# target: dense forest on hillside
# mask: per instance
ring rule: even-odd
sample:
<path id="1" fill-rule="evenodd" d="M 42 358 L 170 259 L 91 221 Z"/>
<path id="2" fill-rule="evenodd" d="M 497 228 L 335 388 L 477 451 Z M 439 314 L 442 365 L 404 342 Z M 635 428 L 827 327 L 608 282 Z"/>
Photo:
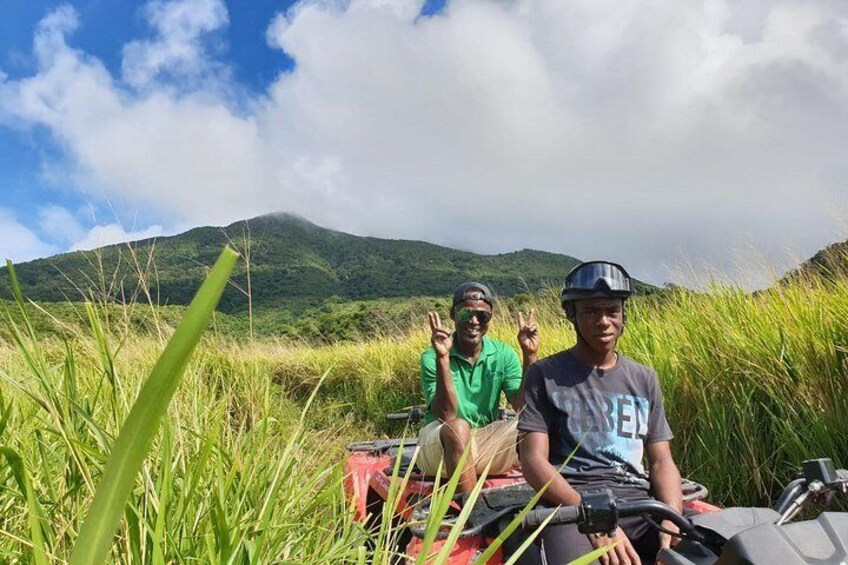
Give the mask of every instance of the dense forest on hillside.
<path id="1" fill-rule="evenodd" d="M 325 229 L 291 215 L 267 215 L 221 228 L 207 227 L 194 229 L 178 236 L 105 247 L 94 251 L 74 252 L 21 264 L 16 267 L 24 295 L 35 301 L 53 302 L 108 297 L 124 301 L 137 298 L 159 304 L 186 305 L 223 246 L 229 244 L 241 252 L 245 260 L 241 262 L 221 303 L 221 310 L 230 314 L 247 310 L 249 287 L 254 309 L 282 308 L 296 312 L 320 306 L 328 299 L 365 300 L 384 298 L 448 295 L 459 281 L 480 280 L 490 284 L 500 296 L 509 296 L 557 283 L 578 261 L 570 256 L 527 250 L 497 255 L 482 255 L 421 242 L 361 237 Z M 6 273 L 0 269 L 0 298 L 10 298 Z"/>
<path id="2" fill-rule="evenodd" d="M 37 302 L 58 303 L 91 300 L 101 303 L 136 303 L 164 306 L 186 305 L 205 277 L 208 269 L 225 245 L 234 247 L 243 255 L 220 305 L 220 311 L 234 317 L 221 319 L 231 324 L 235 336 L 251 323 L 242 316 L 252 309 L 254 330 L 261 334 L 314 339 L 345 339 L 373 335 L 374 326 L 393 327 L 384 318 L 394 320 L 399 327 L 406 327 L 430 307 L 431 297 L 447 297 L 458 283 L 475 279 L 490 285 L 502 299 L 558 285 L 578 260 L 569 256 L 526 249 L 498 255 L 482 255 L 423 242 L 362 237 L 326 229 L 294 216 L 281 214 L 262 216 L 221 228 L 201 227 L 179 235 L 104 247 L 96 250 L 67 253 L 15 266 L 24 297 Z M 12 298 L 6 268 L 0 269 L 0 298 Z M 654 291 L 653 287 L 636 283 L 644 293 Z"/>
<path id="3" fill-rule="evenodd" d="M 296 310 L 281 308 L 266 308 L 255 312 L 251 318 L 245 311 L 232 314 L 217 312 L 213 324 L 217 333 L 235 341 L 246 341 L 252 338 L 279 338 L 286 341 L 322 344 L 344 341 L 358 341 L 395 336 L 403 336 L 426 326 L 426 312 L 433 310 L 447 317 L 450 305 L 448 296 L 380 299 L 353 301 L 332 297 L 315 306 L 302 307 Z M 162 328 L 175 328 L 187 308 L 182 305 L 151 306 L 142 302 L 130 304 L 109 303 L 98 306 L 106 326 L 117 331 L 132 331 L 139 335 L 157 335 Z M 65 337 L 83 335 L 90 332 L 88 313 L 83 302 L 35 302 L 30 313 L 30 323 L 42 335 Z M 548 295 L 551 303 L 556 304 L 556 289 L 547 288 L 539 291 L 536 296 L 522 293 L 500 299 L 496 308 L 506 311 L 526 307 L 541 294 Z M 14 302 L 0 299 L 0 310 L 5 310 L 14 322 L 21 323 Z M 0 338 L 10 339 L 9 328 L 0 323 Z"/>
<path id="4" fill-rule="evenodd" d="M 833 281 L 844 279 L 848 274 L 848 241 L 833 244 L 822 249 L 783 278 L 784 283 L 794 280 L 799 280 L 812 277 Z"/>

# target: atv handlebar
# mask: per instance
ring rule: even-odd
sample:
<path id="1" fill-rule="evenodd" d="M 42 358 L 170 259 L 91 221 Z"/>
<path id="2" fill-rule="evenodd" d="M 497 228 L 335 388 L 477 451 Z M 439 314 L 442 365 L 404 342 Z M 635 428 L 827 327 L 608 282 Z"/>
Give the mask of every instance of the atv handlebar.
<path id="1" fill-rule="evenodd" d="M 576 523 L 580 532 L 587 534 L 610 534 L 617 528 L 619 518 L 637 515 L 645 515 L 671 521 L 678 527 L 682 535 L 697 540 L 702 540 L 701 534 L 695 531 L 691 522 L 669 506 L 653 499 L 649 499 L 631 502 L 617 501 L 611 489 L 584 492 L 580 505 L 551 508 L 537 508 L 529 512 L 520 523 L 523 529 L 535 529 L 547 521 L 546 525 L 569 524 Z M 508 506 L 488 516 L 486 520 L 467 527 L 459 534 L 460 538 L 481 534 L 487 525 L 501 518 L 517 512 L 518 508 Z M 423 539 L 426 534 L 426 527 L 429 505 L 416 506 L 411 516 L 410 530 L 413 535 Z M 441 521 L 440 528 L 451 528 L 456 521 L 455 517 Z M 436 534 L 436 539 L 448 538 L 448 531 L 441 529 Z"/>
<path id="2" fill-rule="evenodd" d="M 423 420 L 426 413 L 426 407 L 418 406 L 406 408 L 400 412 L 390 413 L 385 416 L 388 421 L 404 421 L 413 424 L 417 423 Z"/>
<path id="3" fill-rule="evenodd" d="M 791 482 L 783 491 L 774 506 L 774 510 L 781 514 L 775 524 L 781 525 L 793 519 L 804 506 L 809 499 L 828 500 L 834 493 L 848 494 L 848 469 L 836 469 L 831 459 L 822 458 L 803 461 L 801 475 Z"/>
<path id="4" fill-rule="evenodd" d="M 617 528 L 619 518 L 638 515 L 645 515 L 671 521 L 685 536 L 700 540 L 700 534 L 695 531 L 691 522 L 667 504 L 651 499 L 629 502 L 617 501 L 610 489 L 584 492 L 580 505 L 552 508 L 538 508 L 527 514 L 522 522 L 522 527 L 530 530 L 539 526 L 549 518 L 547 525 L 576 523 L 580 532 L 587 534 L 611 534 Z"/>
<path id="5" fill-rule="evenodd" d="M 521 523 L 523 528 L 536 528 L 550 518 L 548 525 L 576 523 L 582 533 L 611 533 L 617 527 L 618 518 L 637 515 L 646 515 L 670 521 L 676 525 L 684 536 L 695 539 L 702 537 L 689 520 L 668 505 L 652 499 L 631 502 L 617 501 L 609 489 L 585 492 L 579 505 L 554 508 L 538 508 L 529 512 Z M 785 489 L 775 505 L 775 510 L 781 515 L 775 524 L 780 525 L 792 519 L 801 509 L 809 497 L 826 497 L 833 493 L 848 494 L 848 470 L 835 468 L 830 459 L 816 459 L 803 462 L 802 476 L 791 482 Z"/>
<path id="6" fill-rule="evenodd" d="M 581 508 L 578 504 L 574 506 L 567 506 L 555 508 L 537 508 L 529 512 L 522 521 L 521 527 L 525 529 L 531 529 L 536 528 L 542 524 L 549 516 L 554 515 L 549 522 L 553 524 L 565 524 L 577 522 L 581 516 Z"/>
<path id="7" fill-rule="evenodd" d="M 653 499 L 647 499 L 629 502 L 616 500 L 611 489 L 583 492 L 581 503 L 577 505 L 552 508 L 537 508 L 528 512 L 521 522 L 521 528 L 534 529 L 542 525 L 577 524 L 579 531 L 586 534 L 609 534 L 617 528 L 619 518 L 642 515 L 649 521 L 669 520 L 680 529 L 680 536 L 699 542 L 704 542 L 704 535 L 691 521 L 669 506 Z M 807 500 L 827 500 L 835 493 L 848 494 L 848 470 L 836 468 L 829 459 L 805 460 L 802 476 L 788 484 L 774 508 L 780 516 L 775 525 L 779 526 L 793 518 L 804 506 Z M 465 527 L 458 536 L 463 537 L 481 534 L 490 526 L 507 517 L 519 513 L 524 502 L 513 494 L 506 504 L 494 497 L 489 501 L 484 495 L 476 501 Z M 410 531 L 415 537 L 425 538 L 427 524 L 430 520 L 430 498 L 424 498 L 414 505 L 409 526 Z M 706 488 L 696 483 L 683 481 L 684 501 L 698 500 L 706 496 Z M 454 528 L 458 520 L 456 515 L 450 518 L 442 518 L 435 538 L 442 539 L 448 537 L 450 528 Z M 506 487 L 494 487 L 489 494 L 495 494 Z"/>

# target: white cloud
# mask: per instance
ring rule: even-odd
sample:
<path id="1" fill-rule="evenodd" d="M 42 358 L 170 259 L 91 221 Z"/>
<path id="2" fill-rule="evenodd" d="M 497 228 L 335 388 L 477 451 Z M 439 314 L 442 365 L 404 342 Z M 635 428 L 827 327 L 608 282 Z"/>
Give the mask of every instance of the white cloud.
<path id="1" fill-rule="evenodd" d="M 48 255 L 55 253 L 58 250 L 40 239 L 36 233 L 19 222 L 11 210 L 0 208 L 0 260 L 4 265 L 7 258 L 17 263 Z"/>
<path id="2" fill-rule="evenodd" d="M 791 265 L 787 248 L 803 257 L 841 236 L 831 210 L 844 202 L 848 173 L 843 153 L 848 114 L 848 4 L 831 0 L 735 3 L 718 0 L 680 3 L 535 0 L 454 0 L 436 18 L 417 17 L 422 1 L 306 0 L 268 26 L 268 41 L 296 58 L 296 70 L 280 75 L 268 91 L 235 109 L 218 83 L 228 77 L 203 45 L 204 37 L 227 24 L 227 14 L 219 1 L 184 0 L 149 4 L 146 11 L 158 35 L 154 40 L 126 45 L 123 80 L 110 75 L 99 61 L 67 45 L 78 19 L 67 6 L 48 15 L 35 33 L 39 72 L 26 80 L 0 82 L 0 116 L 48 128 L 65 147 L 79 185 L 114 200 L 153 208 L 172 220 L 197 224 L 221 223 L 273 210 L 289 210 L 330 227 L 378 236 L 417 238 L 483 252 L 535 247 L 588 258 L 609 257 L 625 263 L 637 277 L 664 280 L 664 267 L 681 255 L 731 270 L 736 259 L 731 249 L 755 246 L 780 270 Z M 187 91 L 182 79 L 214 75 L 213 82 L 195 81 Z"/>
<path id="3" fill-rule="evenodd" d="M 73 213 L 66 208 L 60 206 L 52 205 L 40 209 L 38 213 L 40 233 L 50 240 L 56 242 L 70 251 L 89 250 L 109 245 L 163 236 L 165 232 L 161 225 L 153 225 L 143 229 L 126 229 L 118 222 L 94 225 L 93 227 L 85 227 Z M 55 248 L 50 251 L 55 252 Z"/>
<path id="4" fill-rule="evenodd" d="M 135 231 L 127 231 L 120 225 L 116 223 L 104 225 L 99 225 L 92 228 L 78 241 L 71 246 L 71 251 L 94 249 L 108 245 L 151 238 L 160 236 L 164 234 L 162 227 L 157 225 L 151 226 L 143 230 Z"/>
<path id="5" fill-rule="evenodd" d="M 39 218 L 39 226 L 41 233 L 54 240 L 60 241 L 66 244 L 77 241 L 82 238 L 86 231 L 77 219 L 70 211 L 63 207 L 55 205 L 51 205 L 40 209 L 38 214 Z"/>
<path id="6" fill-rule="evenodd" d="M 219 67 L 206 56 L 202 40 L 204 35 L 219 29 L 228 23 L 227 9 L 221 0 L 185 0 L 178 2 L 166 2 L 157 0 L 147 4 L 144 9 L 148 21 L 158 32 L 157 38 L 151 41 L 132 41 L 123 48 L 123 79 L 132 86 L 139 87 L 146 86 L 160 74 L 164 73 L 183 78 L 196 78 Z"/>
<path id="7" fill-rule="evenodd" d="M 79 26 L 79 20 L 77 12 L 72 6 L 64 4 L 51 12 L 40 21 L 37 27 L 34 44 L 34 50 L 41 68 L 47 68 L 61 63 L 61 56 L 66 55 L 65 44 L 65 35 L 74 32 Z"/>

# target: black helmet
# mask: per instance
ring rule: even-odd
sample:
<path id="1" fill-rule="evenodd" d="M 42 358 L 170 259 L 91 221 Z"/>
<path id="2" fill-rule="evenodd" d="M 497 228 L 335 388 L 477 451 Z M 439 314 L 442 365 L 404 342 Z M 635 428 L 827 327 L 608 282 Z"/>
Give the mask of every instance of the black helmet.
<path id="1" fill-rule="evenodd" d="M 564 286 L 561 295 L 561 302 L 564 308 L 566 303 L 575 300 L 597 298 L 619 298 L 626 300 L 633 293 L 630 277 L 626 270 L 618 264 L 606 261 L 591 261 L 582 263 L 571 270 L 566 277 Z"/>

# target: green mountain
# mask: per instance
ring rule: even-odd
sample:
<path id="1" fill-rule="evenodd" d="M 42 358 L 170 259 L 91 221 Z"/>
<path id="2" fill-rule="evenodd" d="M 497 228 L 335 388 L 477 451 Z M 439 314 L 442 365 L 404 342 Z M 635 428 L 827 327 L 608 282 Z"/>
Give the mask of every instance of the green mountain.
<path id="1" fill-rule="evenodd" d="M 837 279 L 843 279 L 848 273 L 848 241 L 835 243 L 818 251 L 815 255 L 790 272 L 781 280 L 785 283 L 795 280 L 812 279 L 828 280 Z"/>
<path id="2" fill-rule="evenodd" d="M 489 284 L 500 297 L 536 290 L 545 285 L 558 285 L 578 260 L 565 255 L 529 250 L 496 255 L 484 255 L 447 248 L 425 242 L 361 237 L 323 228 L 298 217 L 286 214 L 272 214 L 234 223 L 224 228 L 200 227 L 179 235 L 104 247 L 94 251 L 73 252 L 15 265 L 25 297 L 42 302 L 74 301 L 94 295 L 128 299 L 147 286 L 154 302 L 162 304 L 187 304 L 224 245 L 230 242 L 249 259 L 250 289 L 255 310 L 316 306 L 332 296 L 345 300 L 448 295 L 458 283 L 472 279 Z M 243 261 L 234 276 L 234 286 L 226 291 L 219 308 L 228 313 L 238 313 L 247 309 L 248 267 Z M 11 297 L 6 268 L 0 269 L 0 298 Z"/>

